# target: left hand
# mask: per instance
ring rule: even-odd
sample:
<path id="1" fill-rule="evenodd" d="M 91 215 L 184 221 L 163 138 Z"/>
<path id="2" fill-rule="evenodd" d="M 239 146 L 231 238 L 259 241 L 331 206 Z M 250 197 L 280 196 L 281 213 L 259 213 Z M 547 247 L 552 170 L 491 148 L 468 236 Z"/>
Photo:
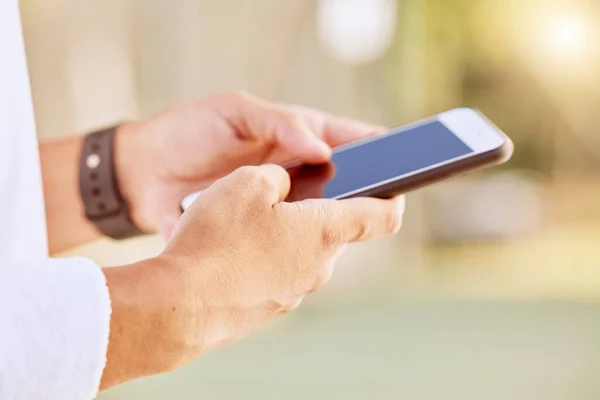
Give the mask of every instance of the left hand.
<path id="1" fill-rule="evenodd" d="M 381 132 L 383 128 L 339 117 L 330 116 L 315 110 L 296 106 L 274 104 L 243 93 L 229 93 L 187 103 L 170 108 L 147 120 L 123 124 L 117 131 L 116 142 L 116 155 L 117 173 L 120 189 L 131 208 L 130 212 L 134 224 L 144 231 L 151 233 L 159 233 L 167 239 L 180 216 L 180 202 L 186 195 L 209 186 L 215 180 L 228 174 L 240 166 L 273 163 L 280 164 L 294 160 L 316 164 L 326 162 L 331 154 L 331 148 Z"/>

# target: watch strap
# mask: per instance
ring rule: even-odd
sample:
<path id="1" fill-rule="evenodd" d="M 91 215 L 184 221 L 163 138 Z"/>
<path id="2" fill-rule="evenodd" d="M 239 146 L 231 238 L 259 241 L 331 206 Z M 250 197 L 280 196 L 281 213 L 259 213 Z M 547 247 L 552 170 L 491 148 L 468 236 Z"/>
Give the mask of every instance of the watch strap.
<path id="1" fill-rule="evenodd" d="M 129 209 L 120 192 L 117 181 L 114 155 L 115 147 L 115 126 L 88 134 L 84 140 L 80 157 L 79 180 L 80 193 L 84 206 L 86 218 L 90 221 L 105 235 L 114 239 L 123 239 L 143 234 L 134 226 L 129 217 Z"/>

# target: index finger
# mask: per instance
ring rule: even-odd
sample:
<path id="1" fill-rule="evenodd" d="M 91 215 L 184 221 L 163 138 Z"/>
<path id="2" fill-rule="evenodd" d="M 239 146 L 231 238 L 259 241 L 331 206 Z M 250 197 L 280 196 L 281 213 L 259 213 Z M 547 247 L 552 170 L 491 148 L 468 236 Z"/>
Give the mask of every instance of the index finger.
<path id="1" fill-rule="evenodd" d="M 355 120 L 350 118 L 332 115 L 310 108 L 295 105 L 295 109 L 303 118 L 312 131 L 316 133 L 318 137 L 325 141 L 329 146 L 334 147 L 352 142 L 385 132 L 388 128 Z"/>

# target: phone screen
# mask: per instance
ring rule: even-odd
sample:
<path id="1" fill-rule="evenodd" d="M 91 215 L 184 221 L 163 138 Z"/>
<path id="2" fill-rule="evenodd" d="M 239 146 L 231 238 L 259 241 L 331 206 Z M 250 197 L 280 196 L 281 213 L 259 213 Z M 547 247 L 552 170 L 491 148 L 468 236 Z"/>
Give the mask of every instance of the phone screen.
<path id="1" fill-rule="evenodd" d="M 399 128 L 378 139 L 355 146 L 346 148 L 334 153 L 329 164 L 321 166 L 299 166 L 291 169 L 292 186 L 288 202 L 308 198 L 340 198 L 366 189 L 440 163 L 473 153 L 472 149 L 461 140 L 440 121 L 436 120 L 408 128 Z"/>

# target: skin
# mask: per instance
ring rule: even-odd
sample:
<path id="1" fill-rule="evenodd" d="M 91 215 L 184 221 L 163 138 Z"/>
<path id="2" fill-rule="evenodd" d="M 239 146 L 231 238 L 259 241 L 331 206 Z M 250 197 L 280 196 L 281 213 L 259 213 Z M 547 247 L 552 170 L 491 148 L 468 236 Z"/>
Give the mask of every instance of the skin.
<path id="1" fill-rule="evenodd" d="M 215 96 L 174 106 L 146 120 L 123 124 L 117 130 L 115 150 L 118 184 L 125 199 L 131 206 L 130 214 L 136 226 L 148 233 L 159 233 L 167 239 L 180 216 L 179 205 L 184 196 L 207 186 L 241 166 L 269 163 L 280 164 L 297 159 L 307 163 L 322 163 L 330 157 L 331 148 L 382 132 L 386 128 L 339 117 L 331 116 L 309 108 L 270 103 L 243 92 L 235 92 Z M 99 238 L 101 234 L 85 219 L 79 195 L 77 165 L 82 142 L 81 135 L 61 140 L 43 142 L 40 147 L 50 252 L 54 254 Z"/>
<path id="2" fill-rule="evenodd" d="M 160 234 L 167 239 L 167 246 L 159 256 L 133 264 L 104 269 L 113 307 L 107 361 L 101 384 L 101 390 L 136 378 L 174 370 L 208 351 L 240 339 L 280 315 L 297 307 L 305 295 L 321 287 L 331 277 L 335 260 L 346 244 L 393 234 L 400 229 L 405 199 L 353 199 L 338 201 L 326 199 L 285 202 L 290 190 L 290 177 L 284 168 L 274 165 L 294 160 L 318 164 L 329 160 L 332 147 L 376 134 L 381 128 L 303 108 L 273 104 L 243 93 L 231 93 L 176 106 L 146 120 L 124 124 L 117 130 L 115 152 L 119 188 L 129 205 L 132 220 L 142 231 Z M 40 145 L 50 249 L 54 253 L 97 239 L 101 235 L 84 217 L 77 184 L 77 167 L 82 138 L 60 140 Z M 184 196 L 201 188 L 206 188 L 184 215 L 180 215 L 179 204 Z M 315 185 L 300 190 L 318 193 L 319 187 Z M 316 174 L 316 183 L 328 177 Z"/>

